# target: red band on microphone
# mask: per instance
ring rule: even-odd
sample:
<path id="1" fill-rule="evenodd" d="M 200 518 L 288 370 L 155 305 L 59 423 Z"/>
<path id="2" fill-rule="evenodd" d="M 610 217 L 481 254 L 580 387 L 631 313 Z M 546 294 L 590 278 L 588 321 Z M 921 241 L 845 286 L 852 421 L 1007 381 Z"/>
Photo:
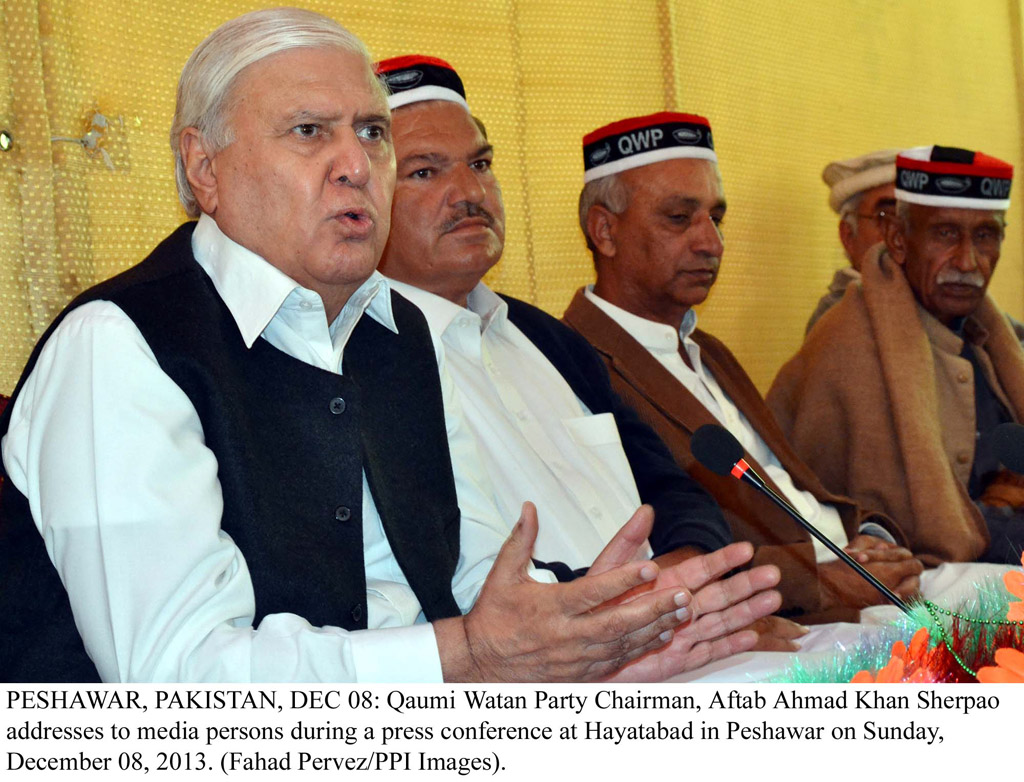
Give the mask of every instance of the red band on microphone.
<path id="1" fill-rule="evenodd" d="M 731 473 L 735 478 L 740 479 L 750 469 L 748 464 L 741 457 L 732 468 Z"/>

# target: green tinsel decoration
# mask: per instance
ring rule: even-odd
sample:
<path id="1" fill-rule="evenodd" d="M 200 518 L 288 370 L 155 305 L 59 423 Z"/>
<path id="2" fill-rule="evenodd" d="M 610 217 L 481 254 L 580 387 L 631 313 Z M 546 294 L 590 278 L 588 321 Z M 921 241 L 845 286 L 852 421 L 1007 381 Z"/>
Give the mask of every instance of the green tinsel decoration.
<path id="1" fill-rule="evenodd" d="M 997 635 L 1003 638 L 1013 635 L 1019 644 L 1024 638 L 1024 628 L 1008 626 L 1005 618 L 1011 598 L 1000 579 L 989 579 L 975 587 L 975 598 L 962 601 L 953 609 L 933 604 L 931 612 L 921 599 L 910 603 L 911 615 L 902 614 L 891 625 L 866 628 L 868 632 L 853 647 L 836 649 L 829 659 L 805 663 L 798 658 L 786 671 L 767 680 L 773 683 L 846 683 L 860 670 L 877 671 L 889 662 L 893 644 L 900 639 L 908 645 L 914 633 L 923 626 L 928 629 L 931 649 L 944 639 L 951 653 L 949 681 L 973 680 L 971 665 L 991 664 L 992 644 Z M 966 671 L 953 659 L 953 655 L 966 665 Z"/>

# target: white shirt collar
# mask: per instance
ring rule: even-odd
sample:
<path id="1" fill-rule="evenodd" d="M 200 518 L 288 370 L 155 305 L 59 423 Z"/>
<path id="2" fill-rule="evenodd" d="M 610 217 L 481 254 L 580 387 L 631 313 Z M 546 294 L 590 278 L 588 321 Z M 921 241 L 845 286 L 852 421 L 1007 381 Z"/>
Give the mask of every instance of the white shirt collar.
<path id="1" fill-rule="evenodd" d="M 431 333 L 437 336 L 443 335 L 452 323 L 469 312 L 475 314 L 480 319 L 482 332 L 492 328 L 501 330 L 507 321 L 507 303 L 481 282 L 469 293 L 466 308 L 428 291 L 394 279 L 386 278 L 394 290 L 414 303 L 423 313 L 427 321 Z"/>
<path id="2" fill-rule="evenodd" d="M 678 351 L 680 342 L 687 342 L 697 326 L 697 314 L 692 308 L 687 311 L 677 332 L 670 326 L 638 316 L 605 300 L 594 293 L 592 285 L 587 285 L 583 295 L 615 321 L 635 339 L 651 352 L 657 354 L 674 353 Z"/>
<path id="3" fill-rule="evenodd" d="M 483 330 L 491 329 L 502 330 L 507 322 L 508 306 L 504 300 L 490 289 L 481 281 L 469 294 L 467 300 L 468 309 L 479 316 L 483 324 Z"/>
<path id="4" fill-rule="evenodd" d="M 202 214 L 192 236 L 193 254 L 199 264 L 210 277 L 219 295 L 231 313 L 247 347 L 251 347 L 271 322 L 288 299 L 318 303 L 323 312 L 323 304 L 318 294 L 302 287 L 274 265 L 226 236 L 211 216 Z M 390 288 L 387 279 L 376 270 L 353 294 L 331 327 L 332 333 L 340 322 L 354 323 L 364 311 L 382 325 L 398 333 L 391 305 Z"/>

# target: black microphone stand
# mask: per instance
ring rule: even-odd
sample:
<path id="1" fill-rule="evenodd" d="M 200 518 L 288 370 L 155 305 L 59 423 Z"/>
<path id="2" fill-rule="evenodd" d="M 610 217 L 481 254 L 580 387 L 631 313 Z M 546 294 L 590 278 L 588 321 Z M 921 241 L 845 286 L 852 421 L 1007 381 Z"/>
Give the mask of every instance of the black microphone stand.
<path id="1" fill-rule="evenodd" d="M 912 611 L 903 601 L 862 566 L 805 519 L 783 498 L 770 488 L 748 465 L 739 478 L 753 485 L 762 491 L 799 524 L 846 564 L 856 571 L 887 599 L 906 614 L 912 617 Z"/>

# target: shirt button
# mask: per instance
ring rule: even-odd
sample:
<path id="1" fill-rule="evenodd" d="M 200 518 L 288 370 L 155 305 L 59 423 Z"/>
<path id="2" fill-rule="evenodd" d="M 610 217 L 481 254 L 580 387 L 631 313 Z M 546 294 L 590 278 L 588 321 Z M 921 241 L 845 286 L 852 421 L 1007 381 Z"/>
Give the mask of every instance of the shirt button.
<path id="1" fill-rule="evenodd" d="M 351 517 L 351 511 L 349 507 L 343 505 L 336 507 L 335 516 L 336 520 L 343 522 L 348 521 Z"/>
<path id="2" fill-rule="evenodd" d="M 336 397 L 330 400 L 329 405 L 330 412 L 335 415 L 338 415 L 344 412 L 346 408 L 346 403 L 344 399 L 340 397 Z"/>
<path id="3" fill-rule="evenodd" d="M 970 461 L 970 456 L 965 452 L 960 452 L 956 458 L 958 463 L 962 465 L 967 465 Z"/>
<path id="4" fill-rule="evenodd" d="M 351 615 L 352 619 L 356 622 L 360 622 L 362 620 L 364 612 L 363 606 L 361 603 L 357 603 L 351 610 Z"/>
<path id="5" fill-rule="evenodd" d="M 969 374 L 965 372 L 961 372 L 958 376 L 958 381 L 962 383 L 967 383 L 970 379 Z"/>

